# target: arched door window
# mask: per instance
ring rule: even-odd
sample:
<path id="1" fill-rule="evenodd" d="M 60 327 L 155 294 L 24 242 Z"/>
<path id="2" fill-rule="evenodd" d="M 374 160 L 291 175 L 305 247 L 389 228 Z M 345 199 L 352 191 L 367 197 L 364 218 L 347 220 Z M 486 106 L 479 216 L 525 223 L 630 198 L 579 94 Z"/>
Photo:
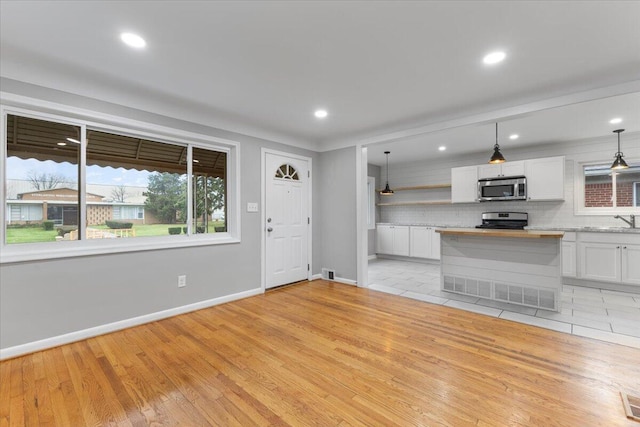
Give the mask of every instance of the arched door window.
<path id="1" fill-rule="evenodd" d="M 275 178 L 293 180 L 299 180 L 298 172 L 292 165 L 286 164 L 282 164 L 277 170 L 275 174 Z"/>

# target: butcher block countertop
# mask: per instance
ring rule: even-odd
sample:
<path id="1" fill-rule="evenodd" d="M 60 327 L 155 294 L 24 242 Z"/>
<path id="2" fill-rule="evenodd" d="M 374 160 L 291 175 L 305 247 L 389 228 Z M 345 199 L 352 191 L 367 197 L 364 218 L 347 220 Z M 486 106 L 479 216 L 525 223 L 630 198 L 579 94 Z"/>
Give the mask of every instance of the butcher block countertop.
<path id="1" fill-rule="evenodd" d="M 448 228 L 444 229 L 438 229 L 435 231 L 443 235 L 455 235 L 478 236 L 494 237 L 517 238 L 530 238 L 534 239 L 543 238 L 552 238 L 561 239 L 564 235 L 564 231 L 532 230 L 512 230 L 490 229 L 462 228 Z"/>

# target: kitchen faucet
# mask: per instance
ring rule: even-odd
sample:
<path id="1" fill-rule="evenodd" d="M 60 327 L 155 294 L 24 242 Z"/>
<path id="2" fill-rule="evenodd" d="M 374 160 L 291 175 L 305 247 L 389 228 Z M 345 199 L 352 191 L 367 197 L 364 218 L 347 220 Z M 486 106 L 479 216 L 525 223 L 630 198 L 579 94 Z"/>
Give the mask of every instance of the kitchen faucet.
<path id="1" fill-rule="evenodd" d="M 615 219 L 620 219 L 626 223 L 632 228 L 636 228 L 635 221 L 635 215 L 631 214 L 633 215 L 630 215 L 630 220 L 628 220 L 619 215 L 614 216 Z"/>

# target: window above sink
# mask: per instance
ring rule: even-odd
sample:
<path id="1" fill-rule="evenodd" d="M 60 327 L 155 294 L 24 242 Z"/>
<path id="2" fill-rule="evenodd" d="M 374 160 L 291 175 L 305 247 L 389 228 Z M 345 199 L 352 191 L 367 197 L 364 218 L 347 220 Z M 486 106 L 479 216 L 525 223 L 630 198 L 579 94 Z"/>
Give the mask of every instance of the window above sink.
<path id="1" fill-rule="evenodd" d="M 621 170 L 612 170 L 610 162 L 603 162 L 577 163 L 575 186 L 575 214 L 580 215 L 608 215 L 640 213 L 640 160 L 626 160 L 630 168 Z"/>

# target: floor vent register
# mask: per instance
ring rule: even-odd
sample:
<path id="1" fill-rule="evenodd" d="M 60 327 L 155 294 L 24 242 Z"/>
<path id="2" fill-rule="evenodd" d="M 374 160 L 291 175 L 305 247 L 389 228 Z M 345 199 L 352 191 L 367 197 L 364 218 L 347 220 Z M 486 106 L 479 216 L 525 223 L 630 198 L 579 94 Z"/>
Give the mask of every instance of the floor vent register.
<path id="1" fill-rule="evenodd" d="M 634 396 L 629 395 L 621 391 L 621 395 L 626 414 L 627 418 L 640 422 L 640 397 Z"/>

